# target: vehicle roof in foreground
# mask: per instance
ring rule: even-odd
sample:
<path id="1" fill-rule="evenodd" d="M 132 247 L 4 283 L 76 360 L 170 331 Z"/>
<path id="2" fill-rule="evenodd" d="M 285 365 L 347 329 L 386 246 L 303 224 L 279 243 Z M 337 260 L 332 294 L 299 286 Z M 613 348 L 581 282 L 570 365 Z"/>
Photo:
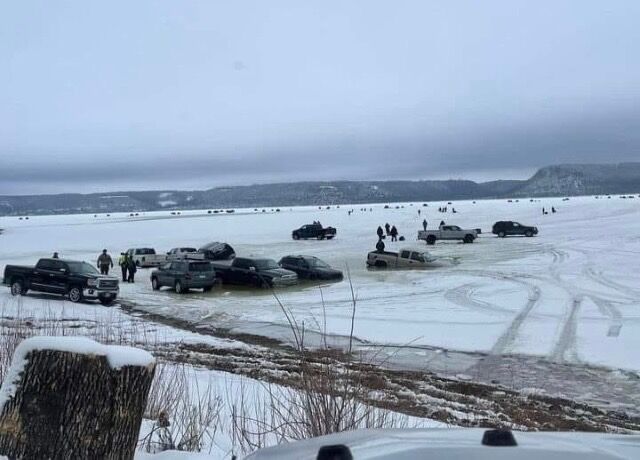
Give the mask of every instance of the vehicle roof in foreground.
<path id="1" fill-rule="evenodd" d="M 640 458 L 640 435 L 615 435 L 603 433 L 557 432 L 513 432 L 517 446 L 498 446 L 482 445 L 486 430 L 478 428 L 432 428 L 430 429 L 400 429 L 362 430 L 340 433 L 277 446 L 260 450 L 248 456 L 245 460 L 316 460 L 321 447 L 340 445 L 348 447 L 354 460 L 412 460 L 416 459 L 445 460 L 471 459 L 476 460 L 500 460 L 504 459 L 525 460 L 605 460 L 636 459 Z"/>

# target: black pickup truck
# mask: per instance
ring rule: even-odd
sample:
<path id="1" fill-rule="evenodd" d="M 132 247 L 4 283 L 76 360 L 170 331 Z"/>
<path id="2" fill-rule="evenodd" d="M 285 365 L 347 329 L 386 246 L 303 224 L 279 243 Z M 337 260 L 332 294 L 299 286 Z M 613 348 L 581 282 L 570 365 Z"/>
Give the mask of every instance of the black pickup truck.
<path id="1" fill-rule="evenodd" d="M 265 288 L 276 287 L 290 286 L 298 283 L 298 277 L 296 273 L 279 267 L 275 261 L 271 259 L 235 257 L 232 261 L 215 261 L 211 262 L 219 279 L 225 284 L 246 285 Z"/>
<path id="2" fill-rule="evenodd" d="M 79 302 L 85 299 L 90 300 L 98 300 L 104 305 L 110 305 L 116 298 L 119 291 L 119 285 L 118 278 L 101 275 L 94 266 L 86 262 L 52 258 L 44 258 L 39 260 L 35 266 L 28 266 L 6 265 L 4 273 L 3 284 L 10 287 L 13 296 L 26 294 L 29 290 L 66 296 L 73 302 Z"/>
<path id="3" fill-rule="evenodd" d="M 321 240 L 325 239 L 329 240 L 335 237 L 337 232 L 335 228 L 329 227 L 324 228 L 320 223 L 316 223 L 312 224 L 304 225 L 297 229 L 292 231 L 292 237 L 294 240 L 315 238 Z"/>

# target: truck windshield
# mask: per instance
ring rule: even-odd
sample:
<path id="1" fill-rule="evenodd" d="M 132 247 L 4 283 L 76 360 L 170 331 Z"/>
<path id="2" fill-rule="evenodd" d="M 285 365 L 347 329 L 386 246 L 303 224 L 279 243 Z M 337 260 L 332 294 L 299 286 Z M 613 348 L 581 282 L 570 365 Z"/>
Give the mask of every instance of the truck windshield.
<path id="1" fill-rule="evenodd" d="M 92 265 L 88 263 L 84 262 L 66 262 L 69 268 L 71 273 L 84 274 L 98 274 L 97 269 Z"/>
<path id="2" fill-rule="evenodd" d="M 275 261 L 271 259 L 258 259 L 254 261 L 256 269 L 261 270 L 277 269 L 279 267 Z"/>

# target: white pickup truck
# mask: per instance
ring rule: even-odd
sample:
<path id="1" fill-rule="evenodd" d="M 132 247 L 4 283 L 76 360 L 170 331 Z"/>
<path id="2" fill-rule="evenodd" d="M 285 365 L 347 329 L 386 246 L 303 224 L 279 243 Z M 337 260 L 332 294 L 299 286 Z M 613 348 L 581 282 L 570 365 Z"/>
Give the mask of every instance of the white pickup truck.
<path id="1" fill-rule="evenodd" d="M 151 267 L 157 267 L 164 264 L 167 260 L 167 256 L 163 254 L 156 254 L 155 249 L 151 248 L 132 248 L 127 250 L 127 255 L 132 258 L 137 266 L 142 268 Z"/>
<path id="2" fill-rule="evenodd" d="M 432 245 L 438 240 L 460 240 L 466 243 L 473 243 L 479 232 L 475 229 L 462 229 L 455 225 L 441 225 L 438 230 L 424 230 L 418 232 L 418 240 L 423 240 L 427 242 L 427 244 Z"/>
<path id="3" fill-rule="evenodd" d="M 424 268 L 434 266 L 434 262 L 439 259 L 426 252 L 415 249 L 404 248 L 406 249 L 401 249 L 399 253 L 384 251 L 373 251 L 368 254 L 366 263 L 369 267 L 386 268 Z"/>

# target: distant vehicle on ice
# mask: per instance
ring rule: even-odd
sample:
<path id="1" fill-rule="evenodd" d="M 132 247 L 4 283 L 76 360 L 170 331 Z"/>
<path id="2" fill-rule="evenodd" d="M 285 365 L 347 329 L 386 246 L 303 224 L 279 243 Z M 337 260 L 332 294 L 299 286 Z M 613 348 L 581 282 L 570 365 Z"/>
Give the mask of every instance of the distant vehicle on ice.
<path id="1" fill-rule="evenodd" d="M 517 222 L 509 221 L 499 221 L 493 224 L 492 233 L 500 237 L 504 237 L 512 235 L 523 235 L 527 237 L 531 237 L 538 234 L 538 228 L 536 227 L 523 225 Z"/>
<path id="2" fill-rule="evenodd" d="M 174 288 L 177 293 L 185 293 L 192 288 L 196 289 L 201 288 L 205 292 L 210 291 L 217 283 L 216 273 L 210 262 L 206 261 L 183 260 L 166 263 L 152 272 L 150 279 L 154 290 L 159 290 L 161 287 L 166 286 Z"/>
<path id="3" fill-rule="evenodd" d="M 109 305 L 115 300 L 119 292 L 119 282 L 117 277 L 101 275 L 93 265 L 86 262 L 54 258 L 44 258 L 39 260 L 35 266 L 6 265 L 2 283 L 10 287 L 12 295 L 25 295 L 29 290 L 66 296 L 73 302 L 79 302 L 85 299 L 90 300 L 98 300 L 104 305 Z"/>
<path id="4" fill-rule="evenodd" d="M 314 280 L 343 280 L 343 275 L 342 271 L 333 268 L 325 262 L 314 256 L 294 255 L 282 257 L 278 264 L 282 268 L 295 272 L 299 278 Z"/>
<path id="5" fill-rule="evenodd" d="M 428 245 L 432 245 L 439 240 L 460 240 L 466 243 L 473 243 L 479 232 L 475 229 L 462 229 L 458 226 L 454 225 L 441 225 L 438 230 L 422 230 L 418 232 L 418 239 L 426 241 Z"/>
<path id="6" fill-rule="evenodd" d="M 385 268 L 423 268 L 440 266 L 439 260 L 446 260 L 434 256 L 428 252 L 419 249 L 403 248 L 400 252 L 376 251 L 372 251 L 368 253 L 366 264 L 370 267 Z M 455 260 L 450 258 L 447 260 Z"/>
<path id="7" fill-rule="evenodd" d="M 304 225 L 298 229 L 292 231 L 292 238 L 295 240 L 304 239 L 315 238 L 319 240 L 327 239 L 329 240 L 335 237 L 337 232 L 335 228 L 329 227 L 324 228 L 320 223 L 315 223 L 313 224 Z"/>
<path id="8" fill-rule="evenodd" d="M 167 256 L 163 254 L 156 254 L 155 249 L 151 248 L 132 248 L 127 250 L 127 254 L 134 262 L 137 266 L 143 268 L 156 267 L 161 265 L 166 262 Z"/>

